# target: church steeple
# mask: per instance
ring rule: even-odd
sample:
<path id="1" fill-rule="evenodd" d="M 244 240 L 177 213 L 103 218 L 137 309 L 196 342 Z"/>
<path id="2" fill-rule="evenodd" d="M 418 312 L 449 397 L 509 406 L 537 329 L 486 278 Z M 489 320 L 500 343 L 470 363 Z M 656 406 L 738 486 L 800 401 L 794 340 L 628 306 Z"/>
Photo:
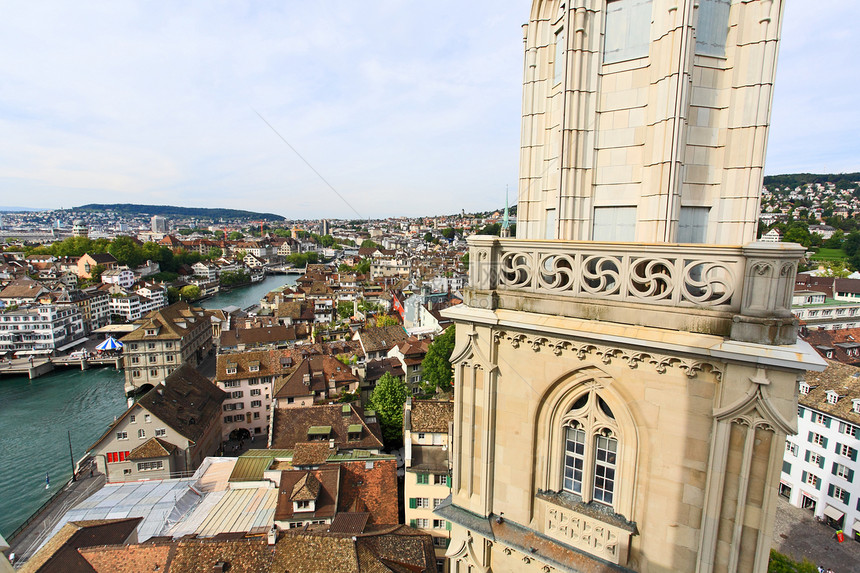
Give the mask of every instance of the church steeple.
<path id="1" fill-rule="evenodd" d="M 501 230 L 501 237 L 506 238 L 510 237 L 510 231 L 509 208 L 509 188 L 506 184 L 506 201 Z"/>

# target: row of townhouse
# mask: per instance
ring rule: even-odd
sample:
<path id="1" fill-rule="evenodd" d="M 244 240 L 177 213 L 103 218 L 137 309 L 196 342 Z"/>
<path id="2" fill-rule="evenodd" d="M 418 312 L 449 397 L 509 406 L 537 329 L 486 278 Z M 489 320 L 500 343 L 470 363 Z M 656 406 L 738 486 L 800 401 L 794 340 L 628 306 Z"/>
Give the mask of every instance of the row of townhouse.
<path id="1" fill-rule="evenodd" d="M 47 355 L 68 346 L 84 336 L 84 324 L 79 308 L 70 304 L 28 306 L 14 310 L 8 310 L 0 314 L 0 355 L 13 354 L 18 356 L 35 355 Z"/>

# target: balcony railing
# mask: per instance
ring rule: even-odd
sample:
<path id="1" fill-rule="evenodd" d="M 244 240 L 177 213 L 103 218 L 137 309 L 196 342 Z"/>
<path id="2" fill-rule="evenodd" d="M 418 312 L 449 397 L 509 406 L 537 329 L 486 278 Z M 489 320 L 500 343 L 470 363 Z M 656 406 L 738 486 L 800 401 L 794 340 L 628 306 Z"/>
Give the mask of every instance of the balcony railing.
<path id="1" fill-rule="evenodd" d="M 689 318 L 675 320 L 676 328 L 726 334 L 731 330 L 734 338 L 760 341 L 761 335 L 742 335 L 728 322 L 743 323 L 768 321 L 791 324 L 791 297 L 798 263 L 805 251 L 800 245 L 777 243 L 754 243 L 742 247 L 681 244 L 614 243 L 502 239 L 490 236 L 469 237 L 470 251 L 470 279 L 468 305 L 488 308 L 514 308 L 569 316 L 594 317 L 597 311 L 603 319 L 636 324 L 653 323 L 655 310 L 681 312 Z M 691 326 L 693 316 L 718 319 L 719 324 Z M 653 311 L 647 316 L 636 317 L 628 312 L 635 308 Z M 783 340 L 790 333 L 785 332 L 774 340 Z M 565 299 L 579 304 L 564 304 Z"/>

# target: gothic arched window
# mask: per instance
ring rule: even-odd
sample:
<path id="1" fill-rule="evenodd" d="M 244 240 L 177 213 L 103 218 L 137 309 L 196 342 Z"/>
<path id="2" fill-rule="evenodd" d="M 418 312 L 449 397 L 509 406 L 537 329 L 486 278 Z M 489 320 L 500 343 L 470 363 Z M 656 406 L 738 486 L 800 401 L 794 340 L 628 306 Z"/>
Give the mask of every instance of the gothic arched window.
<path id="1" fill-rule="evenodd" d="M 619 449 L 618 426 L 609 405 L 593 390 L 579 396 L 569 411 L 562 417 L 561 422 L 564 429 L 564 453 L 562 489 L 580 496 L 584 502 L 595 501 L 606 505 L 613 506 L 616 490 Z"/>

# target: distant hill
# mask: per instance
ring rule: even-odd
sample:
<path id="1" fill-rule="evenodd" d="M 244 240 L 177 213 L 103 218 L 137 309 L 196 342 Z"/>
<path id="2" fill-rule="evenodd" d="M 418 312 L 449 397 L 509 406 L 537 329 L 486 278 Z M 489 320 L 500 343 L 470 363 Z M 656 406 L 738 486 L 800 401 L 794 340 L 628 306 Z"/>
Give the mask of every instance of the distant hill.
<path id="1" fill-rule="evenodd" d="M 261 213 L 235 209 L 213 208 L 182 207 L 163 205 L 117 204 L 89 204 L 71 209 L 75 211 L 104 211 L 109 209 L 117 213 L 129 216 L 152 215 L 160 215 L 166 217 L 189 217 L 217 219 L 250 219 L 270 221 L 281 221 L 285 217 L 271 213 Z"/>
<path id="2" fill-rule="evenodd" d="M 769 188 L 774 187 L 782 188 L 787 187 L 793 188 L 811 183 L 816 183 L 823 184 L 828 182 L 834 183 L 838 189 L 854 188 L 858 187 L 856 182 L 860 181 L 860 173 L 856 172 L 852 173 L 826 174 L 799 173 L 768 176 L 764 176 L 764 185 Z"/>

